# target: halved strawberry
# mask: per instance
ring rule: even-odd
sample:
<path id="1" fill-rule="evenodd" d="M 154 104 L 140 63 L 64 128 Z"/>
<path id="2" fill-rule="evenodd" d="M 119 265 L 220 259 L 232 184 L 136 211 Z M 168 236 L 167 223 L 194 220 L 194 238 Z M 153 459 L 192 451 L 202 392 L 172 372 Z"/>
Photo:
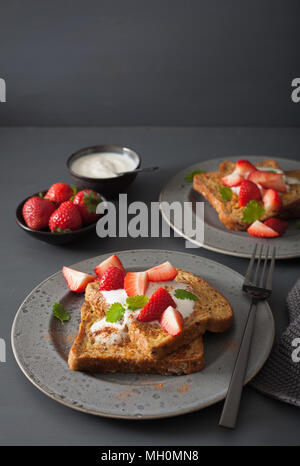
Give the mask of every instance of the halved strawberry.
<path id="1" fill-rule="evenodd" d="M 288 221 L 274 217 L 268 219 L 263 223 L 274 230 L 280 234 L 278 235 L 282 235 L 286 230 L 288 226 Z"/>
<path id="2" fill-rule="evenodd" d="M 113 266 L 113 267 L 117 267 L 123 271 L 125 274 L 125 270 L 119 258 L 114 254 L 107 259 L 103 261 L 97 266 L 96 266 L 94 270 L 97 276 L 100 277 L 101 277 L 104 272 L 110 267 Z"/>
<path id="3" fill-rule="evenodd" d="M 124 283 L 125 273 L 124 271 L 117 267 L 112 266 L 107 269 L 106 270 L 101 277 L 99 283 L 99 290 L 103 290 L 108 291 L 112 290 L 121 289 L 124 287 Z"/>
<path id="4" fill-rule="evenodd" d="M 226 176 L 221 179 L 224 185 L 228 186 L 229 187 L 234 187 L 240 185 L 243 180 L 243 177 L 235 171 L 230 174 Z"/>
<path id="5" fill-rule="evenodd" d="M 272 189 L 268 189 L 265 193 L 263 197 L 263 199 L 264 207 L 267 213 L 274 212 L 274 213 L 280 211 L 282 207 L 282 201 L 280 196 L 276 190 Z"/>
<path id="6" fill-rule="evenodd" d="M 261 238 L 270 238 L 279 236 L 278 232 L 269 227 L 265 224 L 258 220 L 251 224 L 251 225 L 247 230 L 250 235 Z"/>
<path id="7" fill-rule="evenodd" d="M 251 181 L 255 183 L 260 185 L 265 188 L 271 188 L 277 191 L 282 192 L 286 192 L 287 188 L 283 178 L 283 175 L 279 173 L 274 173 L 266 171 L 256 170 L 252 172 L 251 172 L 248 178 Z"/>
<path id="8" fill-rule="evenodd" d="M 70 290 L 80 293 L 80 292 L 84 292 L 88 283 L 95 281 L 96 277 L 95 276 L 84 273 L 71 268 L 64 266 L 62 270 L 62 272 L 67 282 L 67 284 Z"/>
<path id="9" fill-rule="evenodd" d="M 239 207 L 243 207 L 247 205 L 251 200 L 255 200 L 257 201 L 261 200 L 261 194 L 259 189 L 256 184 L 248 180 L 243 180 L 240 186 L 239 196 L 238 197 L 238 201 Z"/>
<path id="10" fill-rule="evenodd" d="M 167 281 L 172 280 L 176 277 L 177 273 L 176 269 L 172 265 L 171 263 L 167 261 L 159 265 L 147 270 L 148 277 L 149 281 L 155 282 L 162 281 Z"/>
<path id="11" fill-rule="evenodd" d="M 148 302 L 140 312 L 137 318 L 140 321 L 145 322 L 149 322 L 155 320 L 159 320 L 163 312 L 170 306 L 176 308 L 176 304 L 170 294 L 163 288 L 158 288 L 151 296 Z"/>
<path id="12" fill-rule="evenodd" d="M 248 161 L 246 160 L 239 160 L 236 162 L 236 166 L 235 171 L 240 175 L 245 178 L 245 177 L 249 176 L 249 175 L 252 171 L 256 170 L 255 166 Z"/>
<path id="13" fill-rule="evenodd" d="M 130 272 L 126 274 L 124 281 L 124 287 L 126 292 L 128 296 L 145 295 L 148 283 L 148 277 L 147 272 Z"/>
<path id="14" fill-rule="evenodd" d="M 171 306 L 169 306 L 163 313 L 160 319 L 160 324 L 165 331 L 172 336 L 176 336 L 182 332 L 183 322 L 184 320 L 182 314 L 176 309 L 175 309 Z"/>

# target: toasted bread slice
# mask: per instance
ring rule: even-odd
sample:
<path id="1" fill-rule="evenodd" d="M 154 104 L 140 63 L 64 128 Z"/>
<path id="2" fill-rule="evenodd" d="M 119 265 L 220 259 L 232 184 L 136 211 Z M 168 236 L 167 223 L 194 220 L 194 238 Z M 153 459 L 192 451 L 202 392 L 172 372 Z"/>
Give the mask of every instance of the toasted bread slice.
<path id="1" fill-rule="evenodd" d="M 195 175 L 193 181 L 193 188 L 204 196 L 217 212 L 220 220 L 228 229 L 245 231 L 250 225 L 242 221 L 243 209 L 238 206 L 238 197 L 234 192 L 230 201 L 223 202 L 218 187 L 223 185 L 221 178 L 233 172 L 235 168 L 235 162 L 225 161 L 220 164 L 219 171 L 200 174 Z M 300 185 L 296 184 L 291 184 L 289 192 L 281 194 L 283 207 L 280 212 L 276 211 L 270 212 L 260 219 L 263 221 L 274 216 L 280 216 L 286 218 L 298 217 L 300 213 Z M 278 169 L 281 168 L 275 160 L 266 160 L 254 165 L 257 167 L 268 167 Z M 287 172 L 286 175 L 300 179 L 300 171 Z"/>
<path id="2" fill-rule="evenodd" d="M 180 334 L 175 337 L 170 336 L 157 322 L 141 322 L 135 319 L 129 322 L 128 327 L 128 331 L 130 339 L 139 349 L 144 354 L 149 358 L 162 358 L 166 355 L 174 351 L 178 348 L 189 343 L 201 335 L 207 330 L 214 332 L 222 332 L 228 329 L 231 325 L 233 318 L 233 312 L 229 303 L 222 295 L 203 279 L 189 272 L 177 269 L 177 275 L 175 281 L 186 284 L 190 290 L 199 297 L 199 301 L 195 301 L 193 313 L 184 319 L 183 330 Z M 86 291 L 86 299 L 97 314 L 103 318 L 108 307 L 104 300 L 102 295 L 98 288 L 98 284 L 95 282 L 88 285 Z"/>
<path id="3" fill-rule="evenodd" d="M 98 313 L 94 311 L 90 305 L 85 301 L 82 307 L 81 314 L 81 321 L 78 335 L 70 351 L 68 361 L 70 369 L 95 372 L 115 372 L 138 373 L 151 373 L 165 375 L 173 375 L 188 374 L 199 371 L 204 368 L 204 354 L 202 337 L 199 337 L 188 345 L 181 348 L 163 359 L 149 359 L 139 351 L 136 345 L 130 341 L 129 337 L 125 338 L 122 343 L 105 345 L 98 342 L 90 335 L 89 331 L 92 324 L 101 317 L 102 312 Z"/>

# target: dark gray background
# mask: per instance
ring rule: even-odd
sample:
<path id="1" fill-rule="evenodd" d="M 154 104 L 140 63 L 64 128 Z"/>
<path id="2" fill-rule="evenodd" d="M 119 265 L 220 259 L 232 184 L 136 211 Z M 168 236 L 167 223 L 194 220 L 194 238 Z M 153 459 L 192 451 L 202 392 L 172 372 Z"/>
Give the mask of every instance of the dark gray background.
<path id="1" fill-rule="evenodd" d="M 26 295 L 40 282 L 66 265 L 70 265 L 87 258 L 112 251 L 145 248 L 153 248 L 184 251 L 184 240 L 180 238 L 118 239 L 100 239 L 93 233 L 83 241 L 62 247 L 56 247 L 37 241 L 23 232 L 15 223 L 14 208 L 24 197 L 47 187 L 55 181 L 70 181 L 65 168 L 65 161 L 69 154 L 80 147 L 101 142 L 119 143 L 134 148 L 142 157 L 144 165 L 161 165 L 161 170 L 155 174 L 139 175 L 128 192 L 129 200 L 157 201 L 162 186 L 178 171 L 191 164 L 214 157 L 228 157 L 240 154 L 262 154 L 300 159 L 299 154 L 300 134 L 299 129 L 205 128 L 40 128 L 2 128 L 0 132 L 0 151 L 5 155 L 1 162 L 1 201 L 0 206 L 2 255 L 0 263 L 1 291 L 0 337 L 5 338 L 7 345 L 7 363 L 0 363 L 0 445 L 49 445 L 208 445 L 253 444 L 292 445 L 299 444 L 300 418 L 298 408 L 267 398 L 249 386 L 245 387 L 237 430 L 231 431 L 217 427 L 222 403 L 176 419 L 143 422 L 114 420 L 98 418 L 69 409 L 48 398 L 34 387 L 24 376 L 14 360 L 10 345 L 10 330 L 15 313 Z M 274 289 L 270 302 L 276 322 L 277 338 L 287 323 L 285 300 L 288 292 L 300 274 L 299 258 L 277 262 Z M 222 255 L 203 249 L 193 249 L 192 252 L 222 263 L 244 274 L 248 260 Z"/>
<path id="2" fill-rule="evenodd" d="M 7 82 L 7 103 L 0 105 L 0 125 L 17 125 L 72 126 L 76 125 L 127 126 L 147 125 L 154 126 L 243 125 L 299 125 L 300 106 L 291 102 L 291 80 L 300 76 L 299 46 L 300 40 L 300 2 L 296 0 L 55 0 L 48 1 L 30 0 L 0 0 L 0 76 Z"/>
<path id="3" fill-rule="evenodd" d="M 184 241 L 179 238 L 103 240 L 92 234 L 86 241 L 56 248 L 36 241 L 17 228 L 14 217 L 15 206 L 25 197 L 58 181 L 70 181 L 65 171 L 65 161 L 69 154 L 81 147 L 103 143 L 124 144 L 137 150 L 142 156 L 144 165 L 160 165 L 162 170 L 154 176 L 139 176 L 129 191 L 129 200 L 157 201 L 161 186 L 176 172 L 186 166 L 208 158 L 244 154 L 290 157 L 299 159 L 300 131 L 292 128 L 154 128 L 149 126 L 246 125 L 299 125 L 300 106 L 291 102 L 291 80 L 300 76 L 299 46 L 300 38 L 299 18 L 300 4 L 298 0 L 151 0 L 55 0 L 44 2 L 33 0 L 0 0 L 0 75 L 7 83 L 7 103 L 0 104 L 1 214 L 1 299 L 0 336 L 7 342 L 7 363 L 0 363 L 0 445 L 49 445 L 134 445 L 299 444 L 299 409 L 264 397 L 249 386 L 245 389 L 238 426 L 234 432 L 217 427 L 222 404 L 177 419 L 143 422 L 121 421 L 97 418 L 74 411 L 56 403 L 35 389 L 17 367 L 10 348 L 10 330 L 17 308 L 35 285 L 62 267 L 99 254 L 119 250 L 145 248 L 184 250 Z M 299 259 L 278 262 L 271 305 L 275 315 L 277 336 L 287 324 L 285 297 L 299 274 Z M 199 249 L 198 253 L 245 273 L 247 261 Z M 3 128 L 17 126 L 81 126 L 77 128 Z M 127 126 L 120 128 L 82 128 L 82 126 Z M 134 125 L 145 128 L 127 128 Z"/>

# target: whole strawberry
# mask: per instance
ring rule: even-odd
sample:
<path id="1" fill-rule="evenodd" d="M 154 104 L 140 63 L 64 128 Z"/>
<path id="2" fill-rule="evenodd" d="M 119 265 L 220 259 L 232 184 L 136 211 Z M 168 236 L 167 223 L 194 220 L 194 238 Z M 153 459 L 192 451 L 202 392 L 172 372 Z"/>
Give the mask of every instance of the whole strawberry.
<path id="1" fill-rule="evenodd" d="M 51 215 L 56 209 L 55 204 L 48 200 L 42 198 L 38 196 L 34 196 L 27 200 L 24 205 L 22 211 L 23 217 L 27 226 L 32 229 L 37 230 L 42 230 L 48 227 L 49 219 Z"/>
<path id="2" fill-rule="evenodd" d="M 101 196 L 96 192 L 92 190 L 87 189 L 78 192 L 73 199 L 73 203 L 79 207 L 82 218 L 85 224 L 89 224 L 94 222 L 98 219 L 100 215 L 96 214 L 96 210 L 97 206 L 102 200 Z"/>
<path id="3" fill-rule="evenodd" d="M 60 204 L 70 199 L 70 198 L 74 193 L 71 187 L 68 185 L 64 183 L 54 183 L 49 189 L 44 198 Z"/>
<path id="4" fill-rule="evenodd" d="M 60 232 L 73 231 L 79 229 L 82 225 L 82 221 L 79 209 L 76 205 L 74 205 L 72 201 L 65 201 L 54 211 L 49 220 L 49 227 L 51 231 L 62 233 Z"/>
<path id="5" fill-rule="evenodd" d="M 125 275 L 124 271 L 117 267 L 111 266 L 105 271 L 99 281 L 99 290 L 103 290 L 108 291 L 113 290 L 120 289 L 124 287 L 124 281 Z"/>

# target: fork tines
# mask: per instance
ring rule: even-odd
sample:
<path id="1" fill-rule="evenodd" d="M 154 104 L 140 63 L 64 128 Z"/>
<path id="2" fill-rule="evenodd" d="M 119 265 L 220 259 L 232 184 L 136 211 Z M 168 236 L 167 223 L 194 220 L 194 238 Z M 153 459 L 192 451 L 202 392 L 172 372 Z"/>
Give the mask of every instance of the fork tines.
<path id="1" fill-rule="evenodd" d="M 271 291 L 272 287 L 272 283 L 275 264 L 276 248 L 268 245 L 264 254 L 264 246 L 263 244 L 258 248 L 256 243 L 255 245 L 249 265 L 247 271 L 243 285 L 243 287 L 253 286 L 258 288 L 262 288 Z M 266 275 L 267 267 L 270 260 L 270 265 L 268 273 L 266 279 Z M 260 272 L 262 261 L 263 263 L 262 271 Z M 258 255 L 256 258 L 257 249 L 259 249 Z M 256 268 L 254 266 L 257 259 Z M 254 267 L 255 269 L 254 275 L 253 277 L 253 273 Z"/>

